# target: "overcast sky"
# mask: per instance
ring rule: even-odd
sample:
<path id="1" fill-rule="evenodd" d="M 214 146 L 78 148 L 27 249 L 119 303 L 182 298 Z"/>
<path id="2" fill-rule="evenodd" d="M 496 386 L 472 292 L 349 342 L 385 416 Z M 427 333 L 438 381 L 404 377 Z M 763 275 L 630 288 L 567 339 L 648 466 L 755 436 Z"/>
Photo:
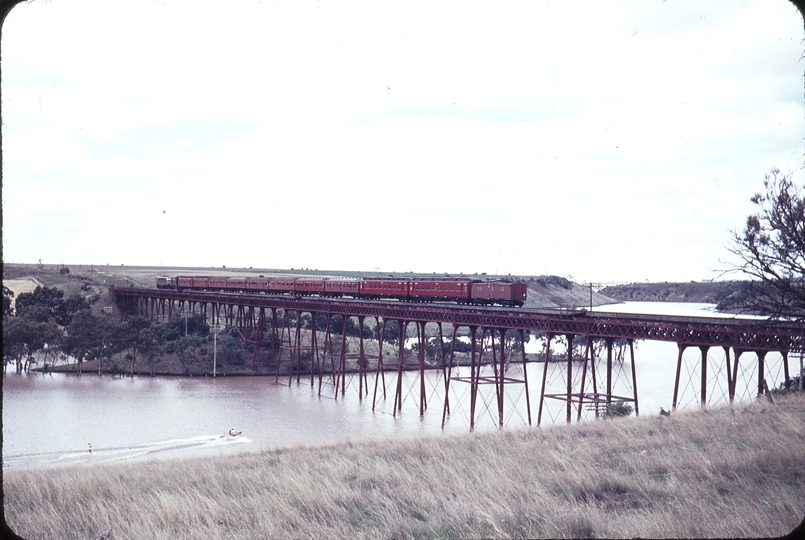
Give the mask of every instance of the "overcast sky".
<path id="1" fill-rule="evenodd" d="M 53 0 L 18 4 L 2 28 L 3 258 L 8 262 L 73 263 L 478 273 L 553 274 L 590 282 L 706 280 L 716 277 L 728 256 L 731 229 L 741 229 L 765 176 L 774 166 L 803 180 L 803 19 L 791 2 L 780 0 L 747 1 L 443 2 L 246 1 L 234 2 Z"/>

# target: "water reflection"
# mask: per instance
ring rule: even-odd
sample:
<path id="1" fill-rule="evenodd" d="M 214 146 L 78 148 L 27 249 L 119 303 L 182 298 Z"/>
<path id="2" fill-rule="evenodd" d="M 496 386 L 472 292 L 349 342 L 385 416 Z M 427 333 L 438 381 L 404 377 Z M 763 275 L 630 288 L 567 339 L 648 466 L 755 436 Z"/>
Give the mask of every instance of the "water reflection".
<path id="1" fill-rule="evenodd" d="M 426 410 L 420 415 L 420 383 L 417 372 L 404 373 L 402 410 L 394 413 L 395 374 L 386 375 L 385 400 L 379 383 L 376 406 L 373 412 L 374 375 L 370 375 L 368 393 L 359 400 L 357 375 L 348 377 L 345 396 L 336 395 L 332 385 L 324 385 L 322 396 L 306 381 L 288 386 L 285 378 L 279 385 L 270 377 L 182 378 L 143 378 L 52 375 L 6 375 L 3 379 L 3 467 L 40 466 L 231 454 L 235 452 L 301 445 L 317 445 L 352 440 L 380 439 L 442 433 L 444 379 L 440 371 L 428 371 L 424 379 Z M 674 343 L 638 342 L 635 349 L 640 415 L 658 415 L 660 407 L 671 408 L 677 349 Z M 470 423 L 471 387 L 467 382 L 451 381 L 449 394 L 450 414 L 446 416 L 444 433 L 466 433 Z M 524 384 L 508 384 L 504 392 L 504 428 L 513 429 L 529 426 Z M 498 409 L 494 385 L 481 385 L 475 407 L 476 430 L 498 430 Z M 679 403 L 681 407 L 698 407 L 696 350 L 688 354 Z M 527 369 L 532 425 L 536 426 L 544 363 L 529 363 Z M 742 357 L 738 394 L 739 400 L 754 400 L 756 381 L 750 358 Z M 718 372 L 725 359 L 711 352 L 712 389 L 707 391 L 715 403 L 726 401 L 725 377 Z M 615 365 L 613 394 L 631 395 L 631 364 L 628 357 Z M 565 423 L 566 407 L 563 401 L 545 400 L 542 416 L 542 426 Z M 565 392 L 566 362 L 548 365 L 546 392 Z M 781 380 L 782 359 L 767 356 L 769 382 Z M 506 377 L 523 380 L 523 365 L 512 362 Z M 576 385 L 580 385 L 581 363 L 575 361 L 572 375 Z M 244 432 L 236 439 L 223 437 L 231 427 Z M 468 368 L 460 368 L 455 374 L 468 376 Z M 594 413 L 584 409 L 582 418 L 592 418 Z M 626 305 L 617 305 L 611 311 L 623 310 Z M 87 452 L 87 444 L 92 443 L 92 453 Z M 592 384 L 588 373 L 586 385 Z"/>

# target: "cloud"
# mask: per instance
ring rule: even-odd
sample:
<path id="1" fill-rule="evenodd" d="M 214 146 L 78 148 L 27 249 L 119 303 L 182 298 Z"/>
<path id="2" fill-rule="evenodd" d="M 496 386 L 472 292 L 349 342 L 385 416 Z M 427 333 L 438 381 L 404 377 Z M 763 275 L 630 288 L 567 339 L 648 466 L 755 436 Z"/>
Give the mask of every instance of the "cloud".
<path id="1" fill-rule="evenodd" d="M 8 15 L 3 34 L 4 247 L 11 260 L 49 259 L 157 264 L 477 271 L 550 272 L 589 280 L 708 279 L 732 228 L 739 227 L 748 211 L 747 201 L 771 166 L 795 170 L 801 160 L 801 16 L 785 1 L 733 3 L 641 2 L 548 3 L 402 4 L 291 2 L 251 3 L 224 8 L 212 3 L 77 2 L 20 4 Z"/>

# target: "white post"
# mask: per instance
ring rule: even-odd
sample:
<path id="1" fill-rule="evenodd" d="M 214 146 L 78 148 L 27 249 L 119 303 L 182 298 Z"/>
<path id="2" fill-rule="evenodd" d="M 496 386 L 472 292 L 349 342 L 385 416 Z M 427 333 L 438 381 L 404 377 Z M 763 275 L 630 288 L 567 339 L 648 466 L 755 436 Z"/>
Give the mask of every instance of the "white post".
<path id="1" fill-rule="evenodd" d="M 217 336 L 223 329 L 220 324 L 215 324 L 210 326 L 210 330 L 214 336 L 214 357 L 213 376 L 215 379 L 217 368 Z"/>
<path id="2" fill-rule="evenodd" d="M 800 374 L 798 384 L 799 388 L 797 388 L 801 391 L 804 387 L 804 383 L 803 379 L 805 379 L 805 369 L 803 369 L 803 354 L 805 354 L 801 350 L 800 353 L 799 357 L 800 363 Z"/>

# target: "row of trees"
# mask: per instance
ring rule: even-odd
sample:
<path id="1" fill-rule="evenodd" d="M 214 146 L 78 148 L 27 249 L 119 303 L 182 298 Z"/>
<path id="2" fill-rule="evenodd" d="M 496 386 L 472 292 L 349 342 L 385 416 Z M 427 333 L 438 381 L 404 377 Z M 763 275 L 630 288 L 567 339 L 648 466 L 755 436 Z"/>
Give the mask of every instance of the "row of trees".
<path id="1" fill-rule="evenodd" d="M 64 335 L 64 329 L 72 323 L 73 316 L 79 312 L 89 310 L 90 306 L 87 299 L 76 295 L 65 300 L 63 291 L 38 286 L 32 293 L 21 293 L 16 299 L 16 307 L 12 309 L 13 292 L 4 286 L 3 291 L 3 342 L 4 372 L 10 362 L 16 364 L 16 371 L 21 372 L 28 369 L 36 354 L 43 352 L 46 359 L 54 360 L 58 357 Z"/>
<path id="2" fill-rule="evenodd" d="M 122 321 L 109 314 L 94 315 L 86 299 L 76 295 L 65 300 L 61 290 L 38 286 L 34 293 L 21 293 L 16 299 L 15 309 L 11 309 L 12 292 L 4 287 L 3 338 L 4 373 L 9 364 L 14 364 L 16 372 L 28 371 L 31 365 L 41 360 L 52 367 L 60 360 L 74 359 L 77 372 L 81 374 L 84 362 L 97 360 L 99 374 L 104 371 L 123 372 L 122 363 L 133 377 L 137 361 L 144 360 L 153 376 L 164 355 L 175 355 L 187 375 L 192 375 L 194 365 L 211 357 L 209 328 L 203 316 L 197 315 L 184 320 L 178 317 L 164 325 L 154 325 L 144 317 L 131 317 Z M 244 360 L 234 336 L 223 335 L 219 348 L 222 361 L 237 365 Z"/>

